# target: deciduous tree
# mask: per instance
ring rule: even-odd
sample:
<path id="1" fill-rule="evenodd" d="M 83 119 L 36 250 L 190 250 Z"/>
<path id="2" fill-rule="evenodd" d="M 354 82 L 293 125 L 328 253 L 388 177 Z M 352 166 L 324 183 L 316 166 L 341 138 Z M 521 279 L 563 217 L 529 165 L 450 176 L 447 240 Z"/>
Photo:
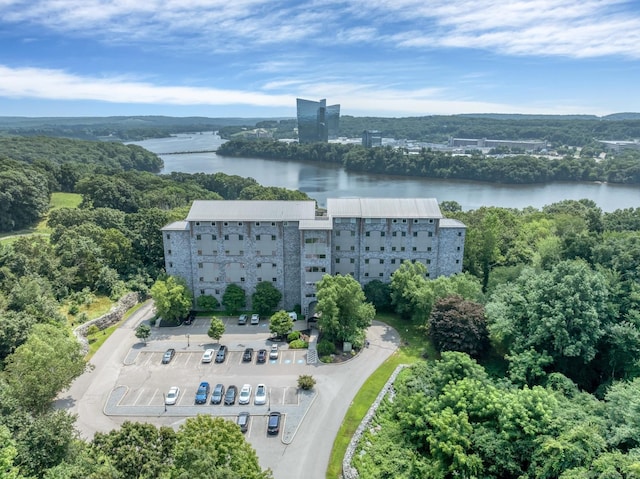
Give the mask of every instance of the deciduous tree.
<path id="1" fill-rule="evenodd" d="M 226 288 L 222 298 L 222 304 L 225 308 L 225 312 L 229 315 L 233 315 L 237 314 L 240 310 L 246 306 L 246 292 L 239 286 L 235 284 L 229 284 Z"/>
<path id="2" fill-rule="evenodd" d="M 161 318 L 170 321 L 178 321 L 182 318 L 186 317 L 190 310 L 193 302 L 192 295 L 184 281 L 180 278 L 170 276 L 163 280 L 157 280 L 151 289 L 151 295 L 154 301 L 157 312 Z"/>
<path id="3" fill-rule="evenodd" d="M 279 337 L 284 337 L 292 330 L 293 326 L 293 320 L 285 310 L 281 310 L 271 315 L 269 326 L 270 332 Z"/>
<path id="4" fill-rule="evenodd" d="M 266 316 L 272 313 L 281 301 L 282 297 L 282 293 L 269 281 L 263 281 L 257 284 L 255 292 L 252 295 L 252 307 L 260 315 Z"/>
<path id="5" fill-rule="evenodd" d="M 213 316 L 211 322 L 210 327 L 207 333 L 209 337 L 217 341 L 220 340 L 225 331 L 225 326 L 223 322 L 218 317 Z"/>

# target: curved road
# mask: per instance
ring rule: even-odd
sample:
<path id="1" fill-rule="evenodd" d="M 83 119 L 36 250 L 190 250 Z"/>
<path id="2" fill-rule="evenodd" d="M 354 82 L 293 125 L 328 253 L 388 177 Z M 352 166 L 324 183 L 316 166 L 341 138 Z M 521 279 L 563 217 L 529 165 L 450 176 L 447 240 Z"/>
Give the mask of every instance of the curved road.
<path id="1" fill-rule="evenodd" d="M 311 374 L 316 380 L 316 396 L 299 426 L 291 444 L 278 443 L 274 450 L 274 441 L 250 441 L 258 454 L 261 466 L 272 468 L 275 479 L 297 479 L 301 477 L 312 479 L 324 479 L 334 439 L 353 398 L 369 376 L 396 350 L 399 344 L 399 334 L 384 323 L 374 322 L 366 334 L 371 345 L 348 362 L 337 364 L 300 365 L 290 366 L 293 380 L 300 374 Z M 55 405 L 77 415 L 76 427 L 84 438 L 91 439 L 96 432 L 105 432 L 116 428 L 126 420 L 138 420 L 160 425 L 178 426 L 181 422 L 169 417 L 125 417 L 104 415 L 104 408 L 108 397 L 118 384 L 125 359 L 133 347 L 139 343 L 134 333 L 137 324 L 153 316 L 153 303 L 147 302 L 113 333 L 91 360 L 93 368 L 77 379 L 68 390 L 60 395 Z M 172 341 L 184 341 L 183 349 L 202 350 L 201 344 L 211 341 L 205 334 L 191 334 L 189 348 L 181 331 Z M 153 334 L 150 343 L 154 341 Z M 227 339 L 226 333 L 223 342 Z"/>

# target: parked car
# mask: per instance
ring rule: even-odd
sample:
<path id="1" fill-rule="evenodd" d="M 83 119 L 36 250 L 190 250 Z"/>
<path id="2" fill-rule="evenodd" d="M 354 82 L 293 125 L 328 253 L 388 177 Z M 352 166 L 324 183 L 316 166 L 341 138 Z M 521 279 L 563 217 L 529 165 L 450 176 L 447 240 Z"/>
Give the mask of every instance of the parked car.
<path id="1" fill-rule="evenodd" d="M 221 404 L 223 400 L 225 391 L 225 388 L 223 384 L 216 384 L 213 391 L 211 395 L 211 403 L 214 404 Z"/>
<path id="2" fill-rule="evenodd" d="M 242 433 L 245 433 L 248 429 L 250 417 L 250 413 L 248 412 L 242 412 L 238 414 L 237 419 L 237 425 L 239 426 Z"/>
<path id="3" fill-rule="evenodd" d="M 267 358 L 267 350 L 265 349 L 259 349 L 257 355 L 257 363 L 265 363 Z"/>
<path id="4" fill-rule="evenodd" d="M 298 317 L 296 312 L 288 312 L 289 317 L 295 322 L 296 320 L 297 322 Z"/>
<path id="5" fill-rule="evenodd" d="M 260 319 L 259 315 L 254 313 L 253 315 L 252 313 L 251 319 L 250 321 L 251 325 L 258 325 L 260 320 Z"/>
<path id="6" fill-rule="evenodd" d="M 215 353 L 215 349 L 208 349 L 203 353 L 202 360 L 201 358 L 202 363 L 210 363 L 213 359 Z"/>
<path id="7" fill-rule="evenodd" d="M 209 394 L 210 388 L 210 386 L 208 382 L 201 382 L 197 390 L 195 398 L 195 403 L 198 404 L 202 404 L 206 403 Z"/>
<path id="8" fill-rule="evenodd" d="M 180 392 L 180 391 L 179 387 L 173 386 L 175 387 L 171 387 L 165 397 L 165 404 L 168 405 L 175 405 L 178 399 Z"/>
<path id="9" fill-rule="evenodd" d="M 167 364 L 172 360 L 176 353 L 176 352 L 174 348 L 169 348 L 164 354 L 162 360 L 162 364 Z"/>
<path id="10" fill-rule="evenodd" d="M 220 363 L 224 362 L 226 357 L 227 347 L 223 345 L 221 345 L 218 350 L 215 361 L 216 363 Z"/>
<path id="11" fill-rule="evenodd" d="M 238 325 L 246 325 L 247 323 L 247 315 L 245 314 L 241 314 L 238 319 Z"/>
<path id="12" fill-rule="evenodd" d="M 247 384 L 244 384 L 241 389 L 239 394 L 238 403 L 242 405 L 245 405 L 250 403 L 252 389 L 251 385 Z"/>
<path id="13" fill-rule="evenodd" d="M 271 359 L 277 359 L 279 354 L 278 344 L 272 344 L 269 355 L 270 360 Z"/>
<path id="14" fill-rule="evenodd" d="M 255 391 L 254 398 L 254 404 L 257 405 L 262 405 L 266 404 L 267 400 L 267 390 L 265 385 L 263 384 L 258 384 Z"/>
<path id="15" fill-rule="evenodd" d="M 227 405 L 231 405 L 235 404 L 237 393 L 237 387 L 234 385 L 230 385 L 227 389 L 224 399 L 224 404 Z"/>
<path id="16" fill-rule="evenodd" d="M 242 358 L 242 361 L 245 362 L 251 362 L 253 358 L 253 348 L 246 348 L 244 351 Z"/>
<path id="17" fill-rule="evenodd" d="M 270 435 L 275 435 L 279 434 L 280 429 L 281 417 L 281 412 L 271 412 L 268 418 L 268 422 L 267 433 Z"/>

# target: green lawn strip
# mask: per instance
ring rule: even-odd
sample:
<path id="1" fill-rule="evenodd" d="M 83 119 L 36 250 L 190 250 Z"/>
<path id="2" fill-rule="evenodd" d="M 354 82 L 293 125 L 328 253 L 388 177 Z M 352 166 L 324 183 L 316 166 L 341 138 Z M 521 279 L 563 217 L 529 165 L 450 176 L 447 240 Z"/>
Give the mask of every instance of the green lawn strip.
<path id="1" fill-rule="evenodd" d="M 335 479 L 339 477 L 342 471 L 342 463 L 347 448 L 352 437 L 362 420 L 396 367 L 401 364 L 410 364 L 424 358 L 434 358 L 436 353 L 420 325 L 408 320 L 403 319 L 393 314 L 378 314 L 375 319 L 391 326 L 401 335 L 401 345 L 398 351 L 389 358 L 370 376 L 354 398 L 349 409 L 335 438 L 326 474 L 326 479 Z"/>
<path id="2" fill-rule="evenodd" d="M 93 335 L 89 335 L 87 338 L 89 341 L 89 350 L 85 358 L 88 362 L 91 358 L 115 330 L 127 319 L 135 312 L 142 307 L 146 303 L 142 302 L 137 304 L 126 312 L 121 320 L 115 324 Z"/>

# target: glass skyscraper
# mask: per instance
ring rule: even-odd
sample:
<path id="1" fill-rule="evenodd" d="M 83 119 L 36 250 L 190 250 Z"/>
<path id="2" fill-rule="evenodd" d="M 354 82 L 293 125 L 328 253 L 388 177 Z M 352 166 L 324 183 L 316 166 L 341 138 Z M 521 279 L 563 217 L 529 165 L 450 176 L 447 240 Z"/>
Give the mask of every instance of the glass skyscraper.
<path id="1" fill-rule="evenodd" d="M 326 106 L 326 99 L 322 99 L 319 102 L 297 98 L 297 105 L 298 136 L 300 143 L 326 142 L 330 139 L 334 139 L 338 137 L 340 110 L 340 105 L 336 105 Z"/>

